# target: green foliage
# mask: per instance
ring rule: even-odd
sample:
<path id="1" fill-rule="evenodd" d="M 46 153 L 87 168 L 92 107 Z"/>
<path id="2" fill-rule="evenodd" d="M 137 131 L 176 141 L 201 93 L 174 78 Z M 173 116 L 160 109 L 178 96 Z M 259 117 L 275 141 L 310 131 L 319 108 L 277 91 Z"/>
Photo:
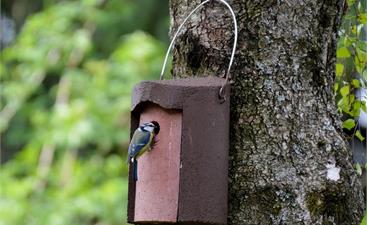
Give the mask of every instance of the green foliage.
<path id="1" fill-rule="evenodd" d="M 127 183 L 126 179 L 122 179 L 122 171 L 126 171 L 126 164 L 121 162 L 121 158 L 115 155 L 112 155 L 104 159 L 98 156 L 91 157 L 87 160 L 82 160 L 75 161 L 69 178 L 59 176 L 62 172 L 62 162 L 58 162 L 53 166 L 50 174 L 46 181 L 48 187 L 44 190 L 40 191 L 40 185 L 34 172 L 28 170 L 27 166 L 31 167 L 32 165 L 23 165 L 23 161 L 19 159 L 10 162 L 3 166 L 0 178 L 2 182 L 0 208 L 1 225 L 14 224 L 32 224 L 36 225 L 43 224 L 93 224 L 97 221 L 103 224 L 123 224 L 126 210 L 126 201 Z"/>
<path id="2" fill-rule="evenodd" d="M 352 119 L 347 119 L 349 120 L 345 120 L 343 123 L 343 127 L 349 130 L 351 130 L 355 125 L 355 121 Z"/>
<path id="3" fill-rule="evenodd" d="M 129 139 L 130 93 L 134 85 L 144 79 L 157 79 L 165 48 L 163 44 L 145 32 L 133 30 L 138 28 L 150 30 L 155 23 L 166 26 L 167 16 L 151 18 L 152 11 L 161 10 L 147 1 L 112 0 L 108 1 L 84 0 L 82 1 L 48 1 L 47 7 L 40 12 L 29 17 L 13 45 L 2 51 L 2 61 L 0 65 L 0 77 L 2 81 L 0 112 L 0 131 L 3 137 L 2 152 L 9 153 L 18 151 L 16 156 L 1 166 L 0 213 L 0 225 L 11 224 L 15 225 L 100 224 L 112 225 L 124 224 L 126 220 L 127 178 L 127 166 L 125 162 L 125 154 Z M 145 16 L 140 13 L 143 4 L 149 6 Z M 137 15 L 139 20 L 132 16 Z"/>
<path id="4" fill-rule="evenodd" d="M 360 131 L 361 130 L 357 130 L 355 134 L 355 135 L 360 141 L 364 141 L 365 137 L 363 137 L 363 136 Z"/>
<path id="5" fill-rule="evenodd" d="M 348 8 L 344 16 L 341 28 L 339 32 L 340 37 L 339 37 L 337 53 L 336 76 L 336 83 L 334 87 L 337 94 L 338 106 L 338 110 L 349 117 L 343 124 L 343 127 L 350 130 L 356 126 L 356 124 L 350 120 L 358 119 L 361 110 L 366 111 L 366 104 L 364 100 L 355 96 L 355 90 L 359 88 L 366 88 L 367 72 L 367 18 L 366 20 L 367 10 L 366 3 L 363 1 L 354 1 L 347 0 L 347 6 Z M 360 132 L 354 134 L 361 140 L 364 138 Z"/>
<path id="6" fill-rule="evenodd" d="M 344 16 L 342 26 L 339 33 L 340 37 L 339 37 L 337 53 L 336 74 L 336 82 L 334 89 L 337 95 L 338 107 L 339 111 L 348 117 L 343 123 L 343 128 L 350 130 L 354 129 L 354 134 L 360 141 L 364 141 L 365 137 L 361 133 L 359 129 L 356 129 L 357 124 L 356 123 L 361 111 L 366 112 L 366 104 L 364 96 L 355 96 L 356 89 L 362 88 L 366 88 L 367 74 L 367 5 L 366 1 L 356 0 L 347 0 L 347 6 L 348 8 Z M 361 165 L 357 163 L 356 168 L 357 173 L 361 175 L 362 171 Z M 367 214 L 361 223 L 361 225 L 367 225 Z"/>

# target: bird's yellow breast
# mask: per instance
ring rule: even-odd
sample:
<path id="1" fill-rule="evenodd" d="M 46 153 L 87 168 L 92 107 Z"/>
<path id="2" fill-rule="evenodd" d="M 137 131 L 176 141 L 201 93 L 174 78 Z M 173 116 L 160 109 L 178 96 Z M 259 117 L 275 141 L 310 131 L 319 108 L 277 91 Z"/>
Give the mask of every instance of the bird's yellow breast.
<path id="1" fill-rule="evenodd" d="M 138 158 L 140 156 L 149 149 L 151 148 L 151 145 L 153 137 L 154 136 L 153 133 L 150 133 L 150 139 L 147 145 L 144 146 L 139 152 L 136 157 Z"/>

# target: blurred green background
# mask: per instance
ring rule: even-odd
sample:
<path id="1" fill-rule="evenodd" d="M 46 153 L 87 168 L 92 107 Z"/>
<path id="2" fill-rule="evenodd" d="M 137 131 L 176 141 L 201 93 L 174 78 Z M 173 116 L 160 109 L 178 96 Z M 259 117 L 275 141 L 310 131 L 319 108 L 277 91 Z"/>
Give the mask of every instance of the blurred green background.
<path id="1" fill-rule="evenodd" d="M 133 85 L 144 79 L 158 79 L 165 51 L 167 47 L 169 18 L 168 13 L 168 0 L 83 0 L 79 1 L 43 0 L 2 0 L 1 5 L 1 62 L 0 67 L 1 87 L 0 116 L 1 150 L 0 185 L 0 225 L 82 225 L 86 224 L 111 225 L 126 224 L 127 184 L 127 173 L 126 154 L 129 138 L 129 125 L 130 95 Z"/>

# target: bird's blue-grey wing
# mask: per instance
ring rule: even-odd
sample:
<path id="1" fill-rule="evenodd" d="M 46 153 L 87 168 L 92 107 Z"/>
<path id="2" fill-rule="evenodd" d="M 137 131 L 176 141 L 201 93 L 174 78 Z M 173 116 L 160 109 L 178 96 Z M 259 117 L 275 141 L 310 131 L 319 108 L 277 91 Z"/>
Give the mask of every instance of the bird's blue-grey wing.
<path id="1" fill-rule="evenodd" d="M 139 152 L 149 143 L 151 136 L 152 135 L 148 132 L 140 131 L 141 130 L 136 130 L 134 133 L 134 134 L 130 143 L 129 150 L 128 149 L 129 159 L 133 158 L 138 155 Z"/>

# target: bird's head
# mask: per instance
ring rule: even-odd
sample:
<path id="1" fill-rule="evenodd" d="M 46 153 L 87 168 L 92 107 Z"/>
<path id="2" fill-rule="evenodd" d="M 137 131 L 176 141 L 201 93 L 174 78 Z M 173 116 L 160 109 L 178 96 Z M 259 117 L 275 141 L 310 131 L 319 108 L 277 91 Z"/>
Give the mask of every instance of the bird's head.
<path id="1" fill-rule="evenodd" d="M 154 132 L 155 136 L 156 135 L 159 133 L 160 129 L 159 123 L 155 121 L 150 121 L 152 122 L 145 123 L 141 126 L 143 130 L 149 131 L 150 132 Z"/>

